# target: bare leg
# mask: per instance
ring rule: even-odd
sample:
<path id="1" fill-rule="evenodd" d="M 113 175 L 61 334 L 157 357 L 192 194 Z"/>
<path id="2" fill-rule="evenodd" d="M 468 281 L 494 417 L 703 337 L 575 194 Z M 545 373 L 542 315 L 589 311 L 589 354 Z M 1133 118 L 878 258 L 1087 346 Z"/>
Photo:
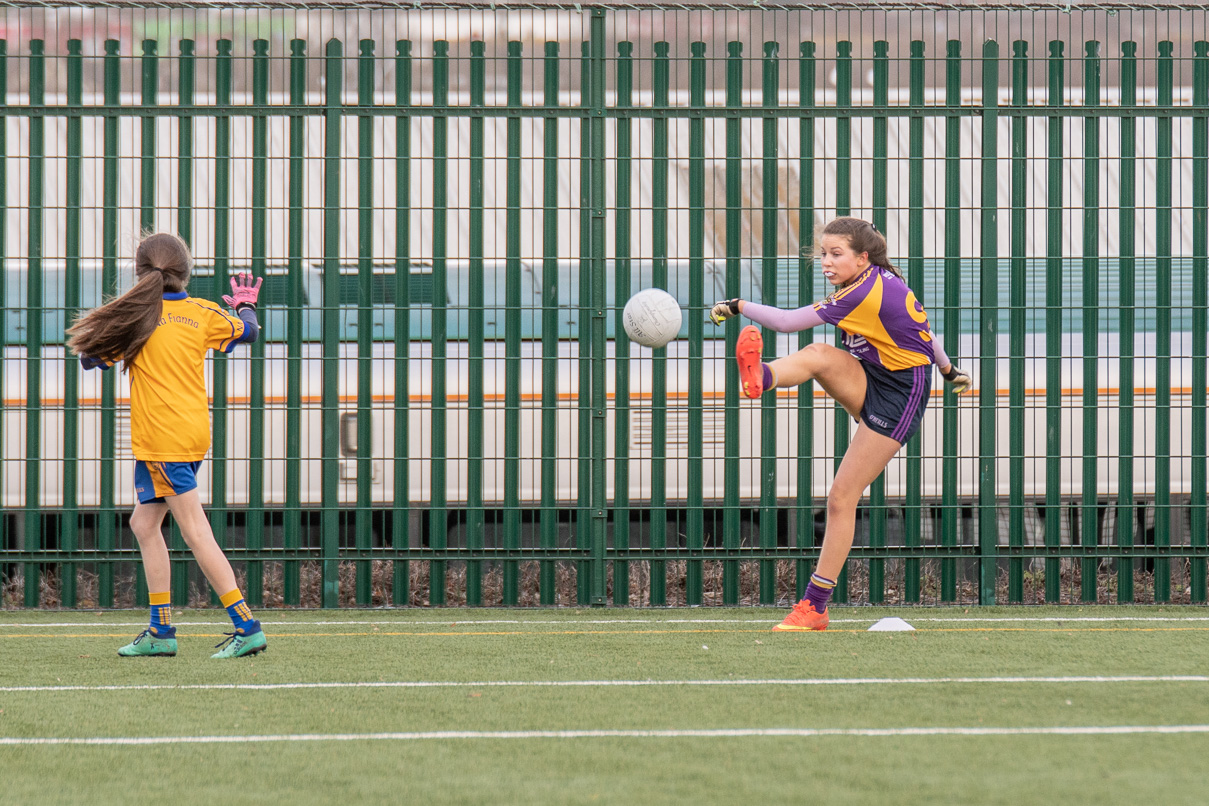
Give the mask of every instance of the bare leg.
<path id="1" fill-rule="evenodd" d="M 182 535 L 210 584 L 220 596 L 238 588 L 232 567 L 215 540 L 211 527 L 201 504 L 198 493 L 195 489 L 186 493 L 166 499 L 168 506 L 181 529 Z"/>
<path id="2" fill-rule="evenodd" d="M 812 343 L 795 353 L 769 363 L 776 376 L 776 386 L 780 388 L 797 386 L 813 379 L 852 416 L 858 419 L 863 408 L 867 385 L 866 377 L 858 359 L 846 351 L 824 343 Z"/>
<path id="3" fill-rule="evenodd" d="M 144 570 L 148 586 L 149 592 L 164 592 L 170 590 L 171 578 L 171 570 L 168 552 L 161 528 L 165 516 L 170 508 L 164 503 L 137 503 L 131 516 L 130 525 L 138 542 Z"/>
<path id="4" fill-rule="evenodd" d="M 878 433 L 861 423 L 848 447 L 829 492 L 826 532 L 817 570 L 819 576 L 837 580 L 848 557 L 854 537 L 857 506 L 866 489 L 882 472 L 902 446 L 898 441 Z M 867 379 L 858 359 L 846 351 L 827 344 L 813 343 L 793 354 L 771 362 L 779 387 L 797 386 L 813 379 L 853 417 L 858 419 L 863 408 L 867 389 Z"/>
<path id="5" fill-rule="evenodd" d="M 854 535 L 857 506 L 866 489 L 883 471 L 889 462 L 902 446 L 898 441 L 878 433 L 861 422 L 845 454 L 828 495 L 826 530 L 817 570 L 821 576 L 831 579 L 838 579 L 852 546 Z"/>

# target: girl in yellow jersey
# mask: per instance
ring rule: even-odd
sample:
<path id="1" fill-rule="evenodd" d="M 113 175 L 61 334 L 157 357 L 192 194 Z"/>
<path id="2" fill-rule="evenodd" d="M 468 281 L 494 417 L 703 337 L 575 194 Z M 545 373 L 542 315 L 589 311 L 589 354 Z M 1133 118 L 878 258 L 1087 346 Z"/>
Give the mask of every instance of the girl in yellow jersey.
<path id="1" fill-rule="evenodd" d="M 828 493 L 826 531 L 818 563 L 802 600 L 774 631 L 825 630 L 829 622 L 827 603 L 849 553 L 854 537 L 857 505 L 866 488 L 881 474 L 891 459 L 918 429 L 931 392 L 931 368 L 934 363 L 955 392 L 962 393 L 969 387 L 971 378 L 951 363 L 931 328 L 924 308 L 888 258 L 886 240 L 869 221 L 846 217 L 833 220 L 823 230 L 820 244 L 823 275 L 837 290 L 820 302 L 792 311 L 735 299 L 718 302 L 710 313 L 716 324 L 739 313 L 778 332 L 794 332 L 829 323 L 841 328 L 845 350 L 816 342 L 787 357 L 764 364 L 760 329 L 748 325 L 740 334 L 736 348 L 743 394 L 752 399 L 773 388 L 795 386 L 814 379 L 859 422 Z"/>
<path id="2" fill-rule="evenodd" d="M 129 523 L 137 539 L 149 590 L 151 612 L 150 627 L 117 652 L 121 656 L 174 656 L 178 649 L 170 613 L 170 561 L 161 527 L 166 515 L 171 512 L 201 569 L 227 609 L 235 628 L 213 658 L 249 656 L 264 651 L 267 643 L 259 621 L 254 619 L 237 585 L 231 565 L 216 542 L 197 491 L 196 473 L 212 441 L 203 361 L 208 350 L 231 352 L 237 344 L 254 342 L 260 332 L 255 308 L 261 281 L 245 273 L 231 280 L 232 295 L 222 298 L 237 314 L 233 316 L 211 301 L 189 297 L 186 292 L 193 261 L 186 243 L 173 234 L 157 233 L 145 237 L 137 247 L 135 261 L 136 284 L 128 292 L 80 317 L 68 331 L 68 345 L 85 367 L 107 369 L 122 361 L 131 383 L 131 442 L 136 461 L 135 483 L 138 500 Z"/>

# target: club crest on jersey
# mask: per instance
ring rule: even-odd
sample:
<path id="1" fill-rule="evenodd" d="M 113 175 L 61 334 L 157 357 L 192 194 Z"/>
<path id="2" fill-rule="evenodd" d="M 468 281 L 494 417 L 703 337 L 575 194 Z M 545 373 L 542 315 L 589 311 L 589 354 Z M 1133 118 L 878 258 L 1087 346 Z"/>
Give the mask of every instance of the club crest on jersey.
<path id="1" fill-rule="evenodd" d="M 844 337 L 844 343 L 848 348 L 851 351 L 858 349 L 867 345 L 868 343 L 867 339 L 863 336 L 858 334 L 846 333 Z"/>

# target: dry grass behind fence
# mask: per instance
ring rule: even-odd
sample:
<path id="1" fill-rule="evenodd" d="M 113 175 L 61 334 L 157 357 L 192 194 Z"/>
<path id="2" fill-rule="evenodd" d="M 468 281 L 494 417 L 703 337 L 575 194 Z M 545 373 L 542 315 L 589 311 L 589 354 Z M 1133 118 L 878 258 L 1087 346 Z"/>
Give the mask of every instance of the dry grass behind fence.
<path id="1" fill-rule="evenodd" d="M 950 602 L 942 600 L 939 562 L 922 560 L 921 601 L 916 603 L 905 602 L 903 562 L 886 560 L 883 605 L 978 604 L 978 581 L 971 575 L 957 578 L 956 597 Z M 394 606 L 395 569 L 393 561 L 370 560 L 370 607 Z M 407 565 L 407 597 L 399 606 L 430 606 L 430 562 L 414 560 Z M 299 562 L 299 607 L 317 608 L 322 605 L 322 573 L 320 562 Z M 518 562 L 518 606 L 542 606 L 539 562 Z M 555 606 L 577 606 L 577 575 L 575 562 L 555 562 Z M 285 608 L 283 563 L 265 562 L 261 607 Z M 724 561 L 702 561 L 703 605 L 723 606 Z M 629 563 L 629 606 L 650 606 L 650 564 L 644 560 Z M 485 606 L 503 606 L 504 576 L 499 562 L 484 562 L 481 573 L 482 601 Z M 447 561 L 445 606 L 467 605 L 467 563 Z M 739 605 L 759 606 L 760 561 L 739 561 Z M 686 561 L 666 561 L 666 606 L 686 606 Z M 1081 564 L 1077 561 L 1061 560 L 1060 604 L 1081 604 Z M 795 561 L 777 560 L 776 564 L 775 605 L 790 606 L 796 597 Z M 115 576 L 114 608 L 144 607 L 145 603 L 135 601 L 135 576 L 132 564 L 120 567 Z M 1171 562 L 1170 604 L 1191 604 L 1189 562 L 1176 559 Z M 868 564 L 854 561 L 848 564 L 848 603 L 869 604 Z M 0 581 L 0 608 L 15 609 L 24 607 L 24 576 L 19 567 L 16 573 Z M 77 569 L 77 608 L 98 608 L 98 578 L 94 571 Z M 357 562 L 339 563 L 339 607 L 356 607 Z M 42 572 L 39 582 L 39 608 L 61 607 L 61 580 L 56 570 Z M 1097 604 L 1117 603 L 1117 572 L 1106 562 L 1100 565 L 1097 583 Z M 1031 569 L 1024 574 L 1024 604 L 1045 604 L 1045 571 Z M 1154 574 L 1140 569 L 1134 573 L 1134 603 L 1154 603 Z M 189 607 L 210 607 L 211 594 L 198 577 L 190 585 Z M 996 596 L 999 603 L 1009 603 L 1007 572 L 998 575 Z M 614 564 L 608 564 L 607 600 L 614 605 Z M 245 570 L 236 566 L 241 589 L 247 590 Z"/>

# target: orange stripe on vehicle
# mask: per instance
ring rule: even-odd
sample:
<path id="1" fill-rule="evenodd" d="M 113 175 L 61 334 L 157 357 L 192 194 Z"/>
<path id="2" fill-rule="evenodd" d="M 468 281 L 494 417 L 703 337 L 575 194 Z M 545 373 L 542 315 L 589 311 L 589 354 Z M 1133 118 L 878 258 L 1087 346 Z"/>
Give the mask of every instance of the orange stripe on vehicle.
<path id="1" fill-rule="evenodd" d="M 5 398 L 3 405 L 8 408 L 26 408 L 26 398 Z M 1084 389 L 1077 387 L 1063 388 L 1059 393 L 1066 398 L 1083 396 Z M 283 406 L 288 402 L 285 396 L 265 396 L 264 405 Z M 228 397 L 226 406 L 239 406 L 250 405 L 251 397 Z M 1025 397 L 1044 397 L 1047 393 L 1046 388 L 1025 388 L 1022 393 Z M 1134 387 L 1134 396 L 1154 396 L 1159 391 L 1154 387 Z M 47 408 L 64 407 L 65 401 L 60 398 L 43 398 L 41 404 Z M 1171 387 L 1169 394 L 1188 397 L 1196 390 L 1191 387 Z M 373 395 L 370 402 L 378 404 L 394 404 L 394 395 Z M 80 398 L 78 408 L 101 406 L 100 398 Z M 1100 387 L 1096 394 L 1107 396 L 1118 396 L 1122 391 L 1117 387 Z M 305 396 L 300 398 L 301 405 L 321 405 L 322 396 Z M 665 396 L 667 400 L 688 400 L 688 393 L 668 391 Z M 447 395 L 445 400 L 451 403 L 468 403 L 469 395 Z M 796 388 L 774 390 L 778 396 L 794 398 L 799 394 Z M 410 401 L 428 403 L 432 401 L 432 395 L 417 394 L 409 396 Z M 506 399 L 503 394 L 484 395 L 484 402 L 501 403 Z M 354 404 L 359 401 L 357 395 L 345 395 L 338 398 L 339 404 Z M 521 394 L 521 401 L 538 402 L 543 399 L 542 394 Z M 725 398 L 725 391 L 703 393 L 702 397 L 708 400 Z M 629 400 L 643 400 L 652 398 L 651 393 L 631 392 Z M 558 394 L 558 401 L 578 401 L 579 393 Z M 999 398 L 1011 395 L 1011 389 L 1000 388 L 995 393 Z M 962 397 L 975 398 L 980 387 L 974 386 Z M 815 389 L 814 398 L 825 398 L 827 393 Z M 129 404 L 129 399 L 117 399 L 116 404 L 121 407 Z M 931 396 L 941 396 L 944 390 L 934 387 Z M 610 392 L 606 397 L 612 401 L 616 396 Z M 211 398 L 210 405 L 215 405 Z"/>

